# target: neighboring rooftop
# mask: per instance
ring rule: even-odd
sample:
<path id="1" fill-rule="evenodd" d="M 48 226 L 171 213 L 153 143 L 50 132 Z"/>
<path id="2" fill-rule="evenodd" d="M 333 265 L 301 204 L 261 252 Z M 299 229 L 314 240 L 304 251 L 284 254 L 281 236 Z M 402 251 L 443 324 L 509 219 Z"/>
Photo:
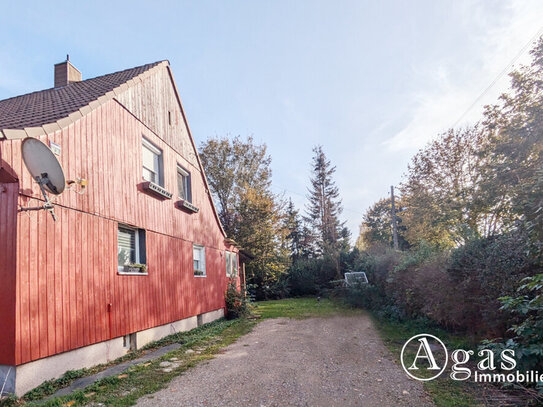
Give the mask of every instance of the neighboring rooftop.
<path id="1" fill-rule="evenodd" d="M 0 101 L 0 130 L 9 129 L 22 129 L 30 127 L 38 127 L 55 122 L 70 115 L 95 100 L 141 74 L 158 65 L 163 61 L 152 63 L 82 81 L 71 82 L 66 85 L 14 97 Z M 66 66 L 71 66 L 68 60 Z"/>

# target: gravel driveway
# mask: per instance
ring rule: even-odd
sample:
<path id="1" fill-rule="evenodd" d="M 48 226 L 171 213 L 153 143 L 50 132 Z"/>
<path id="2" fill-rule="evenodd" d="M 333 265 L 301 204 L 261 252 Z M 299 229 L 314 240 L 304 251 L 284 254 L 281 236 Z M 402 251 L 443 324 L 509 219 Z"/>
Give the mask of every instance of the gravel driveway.
<path id="1" fill-rule="evenodd" d="M 327 406 L 429 406 L 433 405 L 423 390 L 421 383 L 409 379 L 400 366 L 394 363 L 368 316 L 361 315 L 295 320 L 282 318 L 266 320 L 258 324 L 253 331 L 225 349 L 224 353 L 209 361 L 189 370 L 172 381 L 168 388 L 139 400 L 137 406 Z"/>

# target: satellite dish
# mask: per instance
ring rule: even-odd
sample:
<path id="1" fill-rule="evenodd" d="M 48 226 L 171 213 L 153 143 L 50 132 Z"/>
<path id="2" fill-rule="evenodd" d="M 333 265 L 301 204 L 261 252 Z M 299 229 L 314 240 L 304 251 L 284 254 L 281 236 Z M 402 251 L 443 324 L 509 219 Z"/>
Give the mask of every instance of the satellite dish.
<path id="1" fill-rule="evenodd" d="M 48 197 L 47 192 L 58 195 L 64 191 L 66 183 L 64 173 L 60 164 L 50 149 L 43 143 L 37 139 L 33 138 L 27 138 L 22 141 L 21 147 L 22 155 L 25 165 L 35 181 L 39 184 L 45 202 L 43 206 L 21 208 L 20 211 L 26 211 L 47 210 L 51 215 L 54 221 L 56 221 L 56 217 L 53 204 Z"/>
<path id="2" fill-rule="evenodd" d="M 64 190 L 66 185 L 65 176 L 61 166 L 56 157 L 46 144 L 34 138 L 27 138 L 23 140 L 21 147 L 23 160 L 29 172 L 42 188 L 51 193 L 57 195 L 61 194 Z"/>

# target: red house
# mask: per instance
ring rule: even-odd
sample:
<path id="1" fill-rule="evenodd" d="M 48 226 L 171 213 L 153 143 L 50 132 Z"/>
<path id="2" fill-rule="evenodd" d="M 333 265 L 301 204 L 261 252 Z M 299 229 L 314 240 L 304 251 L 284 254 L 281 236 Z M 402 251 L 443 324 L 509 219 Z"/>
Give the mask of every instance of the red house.
<path id="1" fill-rule="evenodd" d="M 158 62 L 82 81 L 80 72 L 68 61 L 55 65 L 55 87 L 0 101 L 0 324 L 0 387 L 5 383 L 4 390 L 20 395 L 48 379 L 59 376 L 66 371 L 106 362 L 171 333 L 190 329 L 224 315 L 224 296 L 229 274 L 238 275 L 238 250 L 226 237 L 217 215 L 168 61 Z M 77 181 L 55 200 L 56 223 L 47 211 L 24 211 L 24 208 L 44 204 L 38 185 L 32 178 L 21 159 L 21 142 L 28 137 L 37 138 L 49 146 L 62 165 L 66 178 Z"/>

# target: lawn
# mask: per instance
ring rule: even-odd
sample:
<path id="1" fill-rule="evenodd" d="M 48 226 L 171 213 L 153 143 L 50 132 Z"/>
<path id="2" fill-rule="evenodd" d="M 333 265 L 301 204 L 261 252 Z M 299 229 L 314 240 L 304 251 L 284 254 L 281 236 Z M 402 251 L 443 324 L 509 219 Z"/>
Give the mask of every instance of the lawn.
<path id="1" fill-rule="evenodd" d="M 326 317 L 341 314 L 360 314 L 361 310 L 352 309 L 345 306 L 338 302 L 327 299 L 320 299 L 320 301 L 315 298 L 296 298 L 292 299 L 287 299 L 258 302 L 256 304 L 255 313 L 263 318 L 276 318 L 283 317 L 287 318 L 300 319 L 312 317 Z"/>

